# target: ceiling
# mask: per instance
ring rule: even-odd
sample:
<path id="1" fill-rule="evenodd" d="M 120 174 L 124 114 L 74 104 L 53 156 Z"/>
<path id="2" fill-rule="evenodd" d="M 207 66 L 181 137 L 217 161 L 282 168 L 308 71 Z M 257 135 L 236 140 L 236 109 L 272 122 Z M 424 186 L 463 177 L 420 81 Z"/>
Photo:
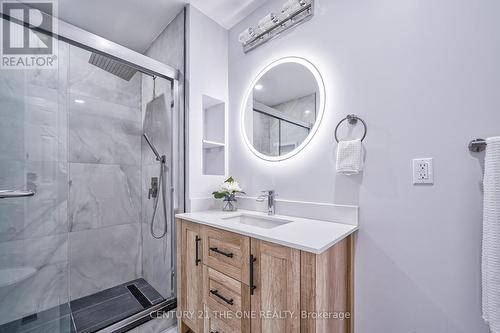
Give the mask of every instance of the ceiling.
<path id="1" fill-rule="evenodd" d="M 256 9 L 266 3 L 266 0 L 192 0 L 188 0 L 192 5 L 217 22 L 222 26 L 227 29 L 231 28 Z"/>
<path id="2" fill-rule="evenodd" d="M 154 40 L 180 11 L 186 4 L 190 3 L 225 28 L 229 29 L 254 10 L 266 2 L 266 0 L 59 0 L 58 17 L 64 21 L 139 52 L 145 51 Z"/>

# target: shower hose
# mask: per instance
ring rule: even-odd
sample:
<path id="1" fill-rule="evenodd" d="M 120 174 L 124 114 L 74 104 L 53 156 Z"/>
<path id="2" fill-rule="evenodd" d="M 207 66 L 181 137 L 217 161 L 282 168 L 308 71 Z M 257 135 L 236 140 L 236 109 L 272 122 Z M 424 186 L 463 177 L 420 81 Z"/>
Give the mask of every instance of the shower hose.
<path id="1" fill-rule="evenodd" d="M 154 229 L 154 223 L 160 194 L 156 196 L 155 200 L 154 205 L 153 213 L 151 221 L 150 226 L 151 235 L 156 239 L 160 239 L 166 236 L 168 223 L 167 218 L 166 199 L 166 195 L 165 172 L 166 168 L 165 161 L 165 157 L 162 157 L 160 164 L 160 168 L 159 183 L 161 187 L 162 204 L 163 208 L 164 218 L 164 222 L 165 224 L 164 229 L 161 235 L 156 235 Z"/>

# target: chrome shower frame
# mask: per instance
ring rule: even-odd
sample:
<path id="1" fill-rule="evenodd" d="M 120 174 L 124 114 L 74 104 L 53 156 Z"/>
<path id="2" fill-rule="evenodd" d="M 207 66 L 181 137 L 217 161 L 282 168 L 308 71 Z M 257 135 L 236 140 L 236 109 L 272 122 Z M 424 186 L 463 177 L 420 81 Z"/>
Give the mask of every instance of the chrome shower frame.
<path id="1" fill-rule="evenodd" d="M 32 28 L 35 31 L 47 34 L 71 44 L 89 51 L 104 55 L 110 58 L 120 61 L 137 70 L 148 75 L 161 77 L 171 81 L 178 80 L 179 72 L 178 70 L 156 60 L 99 36 L 51 16 L 52 24 L 57 27 L 56 31 L 42 29 L 38 27 Z M 0 9 L 3 18 L 15 23 L 23 25 L 29 25 L 29 23 L 12 17 L 5 13 Z M 30 7 L 19 1 L 17 1 L 21 7 L 29 8 Z M 51 17 L 48 14 L 42 13 L 43 17 Z"/>
<path id="2" fill-rule="evenodd" d="M 179 70 L 171 67 L 161 62 L 96 35 L 53 17 L 51 18 L 57 25 L 57 31 L 43 30 L 39 28 L 34 28 L 36 31 L 50 35 L 55 38 L 91 52 L 97 53 L 121 62 L 147 75 L 164 78 L 170 82 L 172 101 L 170 106 L 173 113 L 172 122 L 172 143 L 166 165 L 170 165 L 171 193 L 171 228 L 170 238 L 171 248 L 171 283 L 172 297 L 158 304 L 152 309 L 144 311 L 100 331 L 103 332 L 120 332 L 127 327 L 133 327 L 152 318 L 151 314 L 159 310 L 169 311 L 176 308 L 176 293 L 177 277 L 175 273 L 177 265 L 176 260 L 176 231 L 175 214 L 185 212 L 185 154 L 184 150 L 185 138 L 185 111 L 180 108 L 182 102 L 179 93 Z M 0 5 L 0 12 L 3 18 L 22 25 L 29 24 L 11 17 L 3 12 Z M 21 6 L 29 7 L 18 1 Z"/>

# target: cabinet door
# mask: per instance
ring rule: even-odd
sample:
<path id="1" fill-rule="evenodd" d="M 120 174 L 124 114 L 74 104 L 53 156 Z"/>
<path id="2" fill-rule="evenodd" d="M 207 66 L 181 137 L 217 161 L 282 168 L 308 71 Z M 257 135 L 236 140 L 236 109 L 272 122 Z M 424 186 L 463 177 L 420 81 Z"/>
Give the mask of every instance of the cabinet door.
<path id="1" fill-rule="evenodd" d="M 180 306 L 182 313 L 182 319 L 184 323 L 188 325 L 190 329 L 196 333 L 203 333 L 203 324 L 202 287 L 203 275 L 202 262 L 201 258 L 202 254 L 201 245 L 200 228 L 198 224 L 182 221 L 181 226 L 181 251 L 180 260 L 181 274 L 179 290 L 180 298 Z"/>
<path id="2" fill-rule="evenodd" d="M 251 309 L 256 315 L 251 322 L 251 333 L 289 333 L 300 332 L 300 251 L 298 250 L 259 240 L 251 239 L 251 254 L 256 260 L 250 264 L 251 282 Z"/>

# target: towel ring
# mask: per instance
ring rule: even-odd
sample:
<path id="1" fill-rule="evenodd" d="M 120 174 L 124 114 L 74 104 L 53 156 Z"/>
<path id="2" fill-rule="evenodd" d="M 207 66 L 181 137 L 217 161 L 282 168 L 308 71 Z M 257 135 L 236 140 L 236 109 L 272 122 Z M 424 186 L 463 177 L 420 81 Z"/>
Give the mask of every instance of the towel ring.
<path id="1" fill-rule="evenodd" d="M 365 138 L 367 134 L 367 126 L 364 120 L 354 114 L 349 114 L 351 115 L 348 115 L 340 121 L 337 125 L 335 129 L 335 134 L 334 132 L 336 142 L 338 143 L 339 141 L 337 134 L 338 129 L 341 124 L 345 121 L 347 120 L 349 124 L 354 125 L 356 125 L 359 119 L 363 125 L 364 127 L 364 133 L 361 139 L 362 142 Z"/>

